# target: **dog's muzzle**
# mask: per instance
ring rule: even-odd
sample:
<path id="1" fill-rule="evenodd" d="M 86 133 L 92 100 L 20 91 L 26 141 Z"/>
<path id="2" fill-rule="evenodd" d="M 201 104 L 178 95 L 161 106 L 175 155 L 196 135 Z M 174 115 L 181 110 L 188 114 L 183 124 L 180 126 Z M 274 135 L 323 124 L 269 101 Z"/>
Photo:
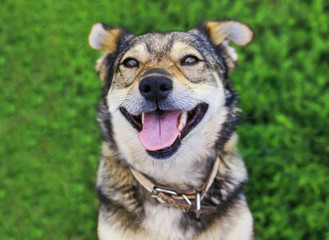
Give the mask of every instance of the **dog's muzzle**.
<path id="1" fill-rule="evenodd" d="M 170 96 L 173 91 L 173 82 L 168 75 L 158 69 L 153 69 L 145 74 L 139 84 L 139 92 L 146 102 L 154 106 L 154 109 L 143 112 L 139 115 L 132 115 L 123 107 L 120 108 L 121 112 L 132 125 L 132 126 L 138 130 L 138 138 L 140 142 L 144 147 L 149 155 L 157 159 L 165 159 L 170 157 L 177 151 L 181 144 L 182 139 L 202 120 L 208 108 L 208 104 L 204 103 L 200 103 L 190 110 L 188 112 L 178 108 L 163 109 L 163 107 L 170 102 Z M 159 72 L 162 75 L 152 75 Z"/>

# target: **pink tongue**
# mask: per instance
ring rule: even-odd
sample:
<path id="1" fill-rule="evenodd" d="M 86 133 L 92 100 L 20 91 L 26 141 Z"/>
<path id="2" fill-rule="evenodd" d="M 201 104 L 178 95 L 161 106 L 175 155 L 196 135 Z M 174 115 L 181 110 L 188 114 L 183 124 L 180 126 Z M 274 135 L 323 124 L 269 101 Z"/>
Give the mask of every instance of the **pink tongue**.
<path id="1" fill-rule="evenodd" d="M 144 120 L 143 127 L 142 131 L 138 135 L 139 140 L 146 149 L 150 151 L 154 151 L 162 149 L 171 146 L 180 135 L 180 131 L 177 128 L 179 115 L 183 112 L 179 111 L 167 111 L 159 115 L 159 113 L 155 111 L 151 112 L 144 113 Z"/>

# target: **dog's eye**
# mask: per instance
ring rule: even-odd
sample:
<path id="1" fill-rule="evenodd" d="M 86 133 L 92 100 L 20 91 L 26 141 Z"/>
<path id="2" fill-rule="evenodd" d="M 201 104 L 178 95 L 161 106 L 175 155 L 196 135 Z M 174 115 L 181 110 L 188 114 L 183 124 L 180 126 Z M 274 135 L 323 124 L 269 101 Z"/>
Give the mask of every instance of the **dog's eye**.
<path id="1" fill-rule="evenodd" d="M 124 60 L 123 63 L 124 66 L 130 68 L 138 67 L 139 65 L 137 60 L 132 58 L 128 58 Z"/>
<path id="2" fill-rule="evenodd" d="M 196 63 L 200 61 L 199 60 L 197 57 L 189 55 L 182 59 L 181 64 L 184 65 L 191 65 Z"/>

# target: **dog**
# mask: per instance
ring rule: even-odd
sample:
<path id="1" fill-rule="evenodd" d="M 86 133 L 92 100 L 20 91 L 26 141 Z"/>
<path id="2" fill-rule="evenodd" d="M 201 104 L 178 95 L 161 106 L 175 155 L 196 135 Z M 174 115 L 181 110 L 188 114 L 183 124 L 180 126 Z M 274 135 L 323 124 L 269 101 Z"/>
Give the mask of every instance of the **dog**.
<path id="1" fill-rule="evenodd" d="M 102 82 L 102 100 L 99 106 L 98 121 L 103 134 L 102 155 L 98 170 L 96 187 L 100 201 L 98 221 L 98 237 L 102 240 L 140 239 L 145 240 L 217 239 L 226 240 L 254 240 L 253 219 L 243 192 L 243 186 L 247 179 L 247 170 L 236 150 L 237 135 L 234 131 L 239 119 L 239 110 L 237 106 L 237 96 L 228 78 L 231 71 L 235 68 L 238 56 L 230 42 L 242 47 L 252 41 L 254 33 L 248 25 L 234 20 L 203 21 L 194 28 L 186 32 L 175 31 L 162 33 L 148 33 L 137 36 L 122 28 L 112 28 L 103 23 L 94 23 L 89 36 L 89 45 L 94 49 L 103 51 L 102 56 L 97 60 L 96 71 Z"/>

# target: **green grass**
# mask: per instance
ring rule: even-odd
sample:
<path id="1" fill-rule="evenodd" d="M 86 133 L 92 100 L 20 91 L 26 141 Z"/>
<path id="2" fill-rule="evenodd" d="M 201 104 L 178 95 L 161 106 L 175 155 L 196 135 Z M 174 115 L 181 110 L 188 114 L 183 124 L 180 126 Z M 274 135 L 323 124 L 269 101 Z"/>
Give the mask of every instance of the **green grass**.
<path id="1" fill-rule="evenodd" d="M 245 191 L 254 216 L 257 239 L 310 239 L 329 240 L 329 143 L 329 73 L 328 69 L 329 51 L 328 44 L 329 2 L 324 0 L 304 1 L 211 0 L 207 1 L 133 1 L 129 0 L 113 1 L 54 1 L 2 0 L 0 10 L 0 211 L 0 239 L 71 239 L 75 240 L 96 239 L 96 229 L 98 201 L 94 189 L 101 139 L 95 119 L 101 84 L 94 71 L 95 61 L 100 54 L 88 48 L 87 38 L 92 24 L 99 21 L 107 22 L 111 26 L 123 26 L 136 34 L 151 31 L 186 30 L 196 25 L 200 20 L 209 19 L 233 18 L 247 23 L 252 26 L 256 34 L 254 42 L 245 48 L 238 48 L 240 66 L 231 75 L 231 79 L 239 93 L 241 101 L 240 108 L 244 111 L 242 124 L 239 128 L 240 140 L 239 146 L 251 176 Z"/>

